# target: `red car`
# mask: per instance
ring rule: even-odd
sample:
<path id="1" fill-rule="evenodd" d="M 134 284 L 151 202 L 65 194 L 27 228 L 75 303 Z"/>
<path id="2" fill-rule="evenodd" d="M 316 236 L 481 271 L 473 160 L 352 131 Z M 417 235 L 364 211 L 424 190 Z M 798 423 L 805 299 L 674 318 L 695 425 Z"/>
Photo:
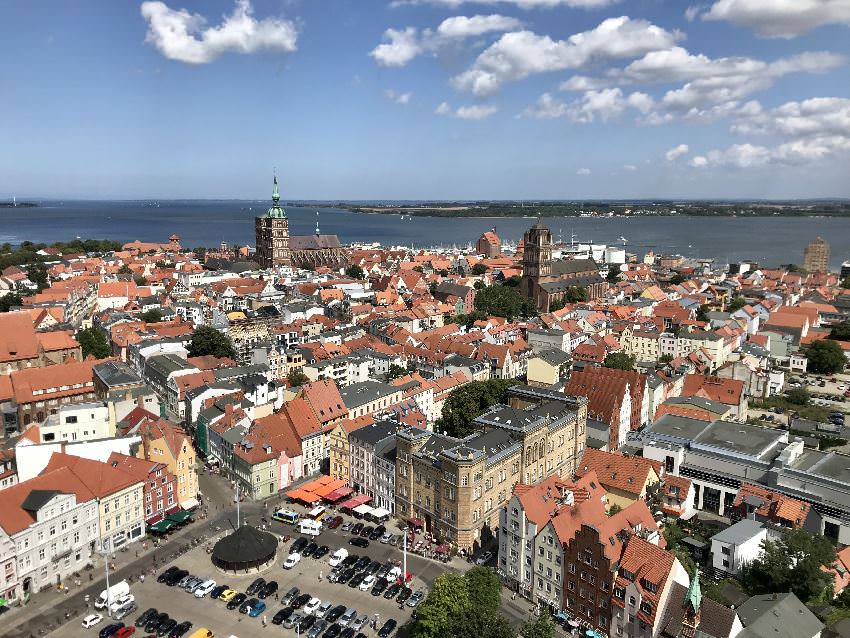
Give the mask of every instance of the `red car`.
<path id="1" fill-rule="evenodd" d="M 342 524 L 344 520 L 342 516 L 337 515 L 327 521 L 327 527 L 330 529 L 334 529 L 338 527 Z"/>
<path id="2" fill-rule="evenodd" d="M 135 631 L 135 626 L 129 625 L 131 626 L 126 626 L 120 629 L 114 634 L 114 638 L 129 638 Z"/>

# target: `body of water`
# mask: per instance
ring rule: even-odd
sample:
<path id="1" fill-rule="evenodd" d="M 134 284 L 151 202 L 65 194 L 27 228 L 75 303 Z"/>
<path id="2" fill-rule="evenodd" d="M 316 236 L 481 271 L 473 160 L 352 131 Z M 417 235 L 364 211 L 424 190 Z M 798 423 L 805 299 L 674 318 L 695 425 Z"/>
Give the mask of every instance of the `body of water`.
<path id="1" fill-rule="evenodd" d="M 572 233 L 581 242 L 620 244 L 619 237 L 627 238 L 627 250 L 641 255 L 651 249 L 657 253 L 678 253 L 686 256 L 712 258 L 722 263 L 751 259 L 768 266 L 791 262 L 802 263 L 804 245 L 820 235 L 831 244 L 831 265 L 834 270 L 850 255 L 850 218 L 715 217 L 673 217 L 595 218 L 544 218 L 554 237 L 569 242 Z M 52 203 L 34 208 L 0 208 L 0 242 L 18 243 L 25 240 L 45 242 L 66 241 L 76 237 L 119 240 L 164 241 L 173 233 L 178 234 L 184 247 L 215 246 L 223 241 L 244 245 L 254 244 L 254 217 L 268 209 L 268 201 L 170 201 L 150 202 L 100 201 Z M 481 233 L 494 227 L 503 240 L 518 241 L 535 218 L 438 218 L 354 213 L 336 208 L 287 206 L 291 234 L 314 233 L 318 209 L 321 233 L 337 234 L 342 242 L 379 242 L 384 245 L 433 246 L 464 246 L 477 240 Z"/>

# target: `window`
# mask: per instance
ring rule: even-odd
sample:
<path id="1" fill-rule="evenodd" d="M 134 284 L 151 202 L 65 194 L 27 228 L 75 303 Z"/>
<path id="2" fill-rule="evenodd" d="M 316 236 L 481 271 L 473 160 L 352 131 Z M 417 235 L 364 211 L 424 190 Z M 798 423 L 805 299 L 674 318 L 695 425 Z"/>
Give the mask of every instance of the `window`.
<path id="1" fill-rule="evenodd" d="M 730 549 L 728 546 L 724 546 L 721 550 L 723 555 L 727 555 L 727 557 L 730 553 Z"/>
<path id="2" fill-rule="evenodd" d="M 625 589 L 620 587 L 614 587 L 613 594 L 615 597 L 621 600 L 624 600 L 625 596 Z"/>
<path id="3" fill-rule="evenodd" d="M 642 612 L 646 614 L 651 614 L 652 612 L 652 607 L 650 603 L 648 602 L 642 602 L 640 606 L 641 613 Z"/>
<path id="4" fill-rule="evenodd" d="M 629 600 L 629 604 L 630 606 L 634 606 L 636 603 L 636 599 L 634 596 L 630 596 Z"/>

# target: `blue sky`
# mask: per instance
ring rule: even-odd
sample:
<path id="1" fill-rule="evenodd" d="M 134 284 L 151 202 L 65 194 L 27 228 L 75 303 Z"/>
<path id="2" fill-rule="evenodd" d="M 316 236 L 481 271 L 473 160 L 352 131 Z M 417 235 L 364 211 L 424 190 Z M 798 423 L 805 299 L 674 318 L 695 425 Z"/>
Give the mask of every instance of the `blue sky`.
<path id="1" fill-rule="evenodd" d="M 168 0 L 164 2 L 0 0 L 0 87 L 0 196 L 78 198 L 266 198 L 273 166 L 277 168 L 285 198 L 362 199 L 721 197 L 850 197 L 850 0 L 415 0 Z"/>

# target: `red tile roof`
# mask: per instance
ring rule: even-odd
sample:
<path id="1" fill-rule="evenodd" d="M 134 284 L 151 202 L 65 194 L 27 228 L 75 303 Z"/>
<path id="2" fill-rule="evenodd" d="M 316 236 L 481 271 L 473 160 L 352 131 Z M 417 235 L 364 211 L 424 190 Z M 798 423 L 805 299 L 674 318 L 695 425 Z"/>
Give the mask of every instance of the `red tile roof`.
<path id="1" fill-rule="evenodd" d="M 36 521 L 35 512 L 29 512 L 21 507 L 31 492 L 38 490 L 47 491 L 55 491 L 66 494 L 75 494 L 77 503 L 89 502 L 96 497 L 87 486 L 67 467 L 63 467 L 50 471 L 46 470 L 36 477 L 0 491 L 0 527 L 9 535 L 13 535 L 27 528 Z"/>
<path id="2" fill-rule="evenodd" d="M 608 490 L 615 489 L 638 496 L 648 481 L 661 477 L 663 470 L 660 462 L 641 457 L 629 456 L 614 452 L 606 452 L 587 447 L 575 473 L 580 476 L 588 472 L 595 472 L 601 484 Z"/>

